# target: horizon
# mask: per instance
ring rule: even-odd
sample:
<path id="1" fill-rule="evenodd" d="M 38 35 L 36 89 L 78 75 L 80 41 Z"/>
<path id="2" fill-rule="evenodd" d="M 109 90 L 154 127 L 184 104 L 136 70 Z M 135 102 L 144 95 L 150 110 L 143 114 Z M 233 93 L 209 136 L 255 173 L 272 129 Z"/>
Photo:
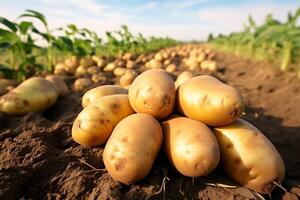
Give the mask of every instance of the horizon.
<path id="1" fill-rule="evenodd" d="M 186 1 L 178 0 L 166 1 L 130 0 L 125 2 L 120 0 L 115 0 L 111 1 L 105 0 L 102 1 L 90 0 L 81 1 L 71 0 L 60 1 L 56 0 L 46 0 L 42 2 L 36 0 L 22 1 L 6 1 L 0 0 L 1 6 L 0 11 L 2 16 L 15 21 L 19 15 L 26 9 L 36 10 L 45 15 L 49 23 L 49 27 L 53 29 L 64 26 L 71 23 L 83 28 L 87 28 L 96 32 L 101 37 L 105 36 L 105 31 L 111 31 L 118 30 L 121 25 L 126 25 L 134 34 L 141 33 L 145 36 L 168 37 L 183 41 L 198 40 L 205 40 L 210 33 L 216 35 L 221 33 L 226 34 L 243 30 L 243 24 L 247 22 L 247 18 L 250 14 L 258 24 L 263 23 L 266 15 L 271 13 L 278 21 L 286 21 L 288 12 L 294 12 L 300 5 L 300 1 L 288 0 L 284 2 L 277 0 L 267 0 L 258 3 L 252 0 L 248 1 L 240 1 L 232 0 L 228 1 L 220 0 L 190 0 Z"/>

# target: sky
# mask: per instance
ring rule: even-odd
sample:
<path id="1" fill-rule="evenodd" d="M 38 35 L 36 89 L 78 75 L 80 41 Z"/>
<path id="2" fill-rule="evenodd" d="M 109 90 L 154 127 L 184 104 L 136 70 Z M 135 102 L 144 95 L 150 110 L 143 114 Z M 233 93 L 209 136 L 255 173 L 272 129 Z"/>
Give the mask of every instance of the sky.
<path id="1" fill-rule="evenodd" d="M 106 31 L 118 30 L 122 24 L 126 24 L 133 33 L 141 32 L 145 36 L 171 37 L 176 39 L 185 41 L 192 40 L 201 40 L 206 39 L 209 33 L 217 34 L 220 33 L 226 34 L 231 32 L 243 30 L 243 23 L 247 22 L 247 17 L 250 13 L 258 24 L 263 23 L 266 14 L 272 13 L 275 18 L 282 21 L 286 19 L 288 11 L 294 12 L 300 5 L 300 0 L 206 0 L 106 0 L 0 0 L 0 15 L 9 19 L 14 20 L 26 9 L 32 9 L 43 13 L 47 18 L 50 28 L 54 29 L 72 23 L 82 28 L 84 27 L 92 30 L 103 36 Z"/>

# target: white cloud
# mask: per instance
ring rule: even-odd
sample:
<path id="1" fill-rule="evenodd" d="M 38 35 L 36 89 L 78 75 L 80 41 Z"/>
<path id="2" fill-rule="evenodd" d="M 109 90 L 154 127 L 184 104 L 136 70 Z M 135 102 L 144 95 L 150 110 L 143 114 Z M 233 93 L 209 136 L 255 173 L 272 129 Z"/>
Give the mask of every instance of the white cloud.
<path id="1" fill-rule="evenodd" d="M 288 11 L 293 11 L 296 9 L 295 6 L 291 6 L 287 5 L 283 6 L 275 5 L 260 5 L 256 6 L 246 6 L 224 7 L 214 7 L 207 9 L 201 9 L 198 13 L 197 18 L 204 24 L 209 24 L 213 27 L 212 32 L 228 33 L 234 31 L 240 31 L 243 27 L 243 23 L 247 22 L 248 15 L 251 15 L 255 21 L 259 24 L 263 23 L 267 14 L 272 13 L 275 19 L 278 19 L 282 21 L 286 20 L 287 15 Z"/>
<path id="2" fill-rule="evenodd" d="M 205 3 L 210 1 L 212 0 L 188 0 L 184 1 L 175 3 L 173 3 L 173 9 L 176 10 L 180 10 L 184 9 L 197 5 Z"/>
<path id="3" fill-rule="evenodd" d="M 151 10 L 157 7 L 158 5 L 158 3 L 153 1 L 154 2 L 149 2 L 140 6 L 139 6 L 135 9 L 133 10 L 136 12 L 142 12 L 147 10 Z"/>

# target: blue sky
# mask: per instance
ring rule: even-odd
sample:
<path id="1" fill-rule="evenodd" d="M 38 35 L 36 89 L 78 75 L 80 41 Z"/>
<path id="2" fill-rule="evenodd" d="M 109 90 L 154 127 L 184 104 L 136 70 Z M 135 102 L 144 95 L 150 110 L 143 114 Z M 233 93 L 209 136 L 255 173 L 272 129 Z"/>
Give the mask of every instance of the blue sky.
<path id="1" fill-rule="evenodd" d="M 19 14 L 26 9 L 33 9 L 41 12 L 46 15 L 51 28 L 56 28 L 68 24 L 73 23 L 81 27 L 85 27 L 94 30 L 101 36 L 107 31 L 116 30 L 123 24 L 128 25 L 130 30 L 136 33 L 140 32 L 147 36 L 169 36 L 180 40 L 205 39 L 209 33 L 229 33 L 233 31 L 238 31 L 243 29 L 243 22 L 247 21 L 247 17 L 250 13 L 258 23 L 262 23 L 266 14 L 271 13 L 280 20 L 285 20 L 288 11 L 295 11 L 300 5 L 300 0 L 226 0 L 164 0 L 160 1 L 156 0 L 25 0 L 0 0 L 0 15 L 12 19 L 16 19 Z"/>

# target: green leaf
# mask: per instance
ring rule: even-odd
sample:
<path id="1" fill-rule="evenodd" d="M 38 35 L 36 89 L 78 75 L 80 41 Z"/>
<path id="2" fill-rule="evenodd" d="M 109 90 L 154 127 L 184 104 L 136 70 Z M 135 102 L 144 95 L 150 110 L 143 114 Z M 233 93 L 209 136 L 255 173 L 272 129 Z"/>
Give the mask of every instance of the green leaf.
<path id="1" fill-rule="evenodd" d="M 4 25 L 11 30 L 11 31 L 16 32 L 17 30 L 16 24 L 3 17 L 0 17 L 0 23 Z"/>
<path id="2" fill-rule="evenodd" d="M 24 21 L 22 21 L 19 25 L 20 32 L 25 35 L 26 33 L 27 35 L 28 30 L 33 26 L 32 22 Z"/>
<path id="3" fill-rule="evenodd" d="M 48 25 L 46 19 L 44 15 L 38 12 L 33 10 L 28 9 L 24 11 L 26 12 L 18 17 L 20 18 L 25 17 L 30 17 L 40 20 L 45 26 L 46 28 Z"/>

